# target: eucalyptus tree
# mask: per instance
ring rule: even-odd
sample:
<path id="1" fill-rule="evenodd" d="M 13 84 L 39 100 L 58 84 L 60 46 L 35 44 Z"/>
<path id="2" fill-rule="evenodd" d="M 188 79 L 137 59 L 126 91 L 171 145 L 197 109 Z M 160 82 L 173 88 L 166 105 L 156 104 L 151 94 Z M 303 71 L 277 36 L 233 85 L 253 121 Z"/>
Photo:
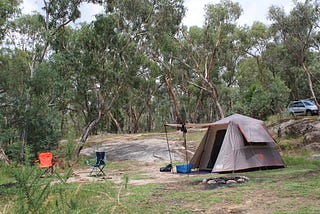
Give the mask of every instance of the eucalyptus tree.
<path id="1" fill-rule="evenodd" d="M 122 102 L 124 101 L 127 103 L 121 108 L 126 112 L 127 116 L 127 122 L 125 119 L 124 127 L 127 132 L 132 133 L 136 133 L 143 130 L 150 131 L 153 127 L 153 123 L 155 119 L 153 115 L 157 108 L 153 104 L 153 99 L 158 93 L 158 86 L 156 82 L 156 79 L 160 72 L 158 67 L 154 65 L 154 63 L 142 53 L 134 51 L 130 57 L 132 61 L 130 68 L 130 72 L 136 74 L 131 76 L 131 78 L 126 78 L 127 81 L 125 93 L 124 91 L 125 96 L 122 96 Z M 127 129 L 125 126 L 127 123 Z"/>
<path id="2" fill-rule="evenodd" d="M 280 75 L 273 75 L 271 71 L 267 68 L 263 68 L 264 82 L 261 82 L 261 79 L 259 69 L 254 58 L 243 58 L 239 63 L 237 70 L 238 71 L 236 77 L 239 91 L 237 92 L 238 98 L 235 100 L 233 108 L 234 111 L 239 111 L 257 118 L 264 119 L 271 114 L 281 113 L 281 112 L 286 105 L 288 100 L 290 90 L 282 79 Z"/>
<path id="3" fill-rule="evenodd" d="M 22 0 L 4 0 L 0 1 L 0 43 L 0 44 L 5 35 L 7 30 L 9 29 L 10 23 L 12 20 L 19 12 L 20 11 L 18 6 L 21 4 Z"/>
<path id="4" fill-rule="evenodd" d="M 4 0 L 0 2 L 0 68 L 0 128 L 2 133 L 0 139 L 0 160 L 6 163 L 10 162 L 6 155 L 5 150 L 15 137 L 16 135 L 16 128 L 13 124 L 15 120 L 14 118 L 15 112 L 12 104 L 14 98 L 13 94 L 16 90 L 12 93 L 11 89 L 13 81 L 16 78 L 11 75 L 20 69 L 18 68 L 12 69 L 8 69 L 8 67 L 12 68 L 17 64 L 13 63 L 14 59 L 19 59 L 19 54 L 16 55 L 4 46 L 2 46 L 3 40 L 5 37 L 13 19 L 20 13 L 19 6 L 21 4 L 21 0 Z"/>
<path id="5" fill-rule="evenodd" d="M 281 8 L 274 6 L 270 8 L 269 13 L 269 17 L 273 22 L 272 27 L 274 31 L 285 47 L 292 58 L 295 65 L 301 68 L 304 72 L 306 76 L 306 82 L 309 87 L 311 97 L 317 101 L 317 95 L 314 90 L 313 81 L 318 78 L 312 78 L 316 75 L 311 70 L 309 64 L 310 59 L 309 54 L 312 50 L 316 38 L 319 31 L 320 4 L 319 1 L 307 0 L 302 2 L 298 1 L 294 1 L 294 7 L 289 14 L 286 14 L 283 8 Z M 295 69 L 291 73 L 299 72 L 299 69 Z"/>
<path id="6" fill-rule="evenodd" d="M 152 81 L 157 80 L 158 87 L 162 88 L 164 84 L 167 88 L 169 97 L 171 101 L 173 110 L 177 121 L 181 124 L 182 120 L 180 113 L 179 102 L 176 93 L 174 78 L 175 51 L 177 42 L 175 37 L 177 32 L 179 31 L 179 27 L 184 14 L 183 0 L 158 0 L 154 1 L 148 0 L 135 0 L 133 1 L 107 1 L 107 10 L 111 13 L 116 13 L 125 18 L 126 21 L 131 30 L 133 40 L 138 44 L 140 52 L 153 61 L 153 69 L 145 69 L 145 73 L 154 73 Z M 129 112 L 133 117 L 132 108 Z M 160 67 L 161 73 L 157 74 L 159 69 Z"/>
<path id="7" fill-rule="evenodd" d="M 200 122 L 204 119 L 206 121 L 213 119 L 208 112 L 211 112 L 212 105 L 207 105 L 206 100 L 207 96 L 206 96 L 205 91 L 201 86 L 201 81 L 197 77 L 197 71 L 201 66 L 201 61 L 205 53 L 203 47 L 204 29 L 196 26 L 193 26 L 188 29 L 184 28 L 182 30 L 182 37 L 178 39 L 181 51 L 179 52 L 180 56 L 180 69 L 185 71 L 183 76 L 184 84 L 180 85 L 185 88 L 184 93 L 188 95 L 187 99 L 188 99 L 187 105 L 188 105 L 187 111 L 189 111 L 188 116 L 188 120 L 193 123 Z"/>
<path id="8" fill-rule="evenodd" d="M 40 81 L 38 79 L 46 80 L 48 68 L 46 68 L 47 60 L 50 55 L 50 45 L 52 41 L 54 41 L 57 33 L 71 22 L 80 17 L 79 6 L 82 1 L 78 0 L 73 0 L 53 1 L 43 0 L 43 13 L 35 13 L 31 15 L 24 15 L 14 20 L 13 27 L 8 34 L 7 39 L 10 43 L 9 48 L 15 50 L 15 52 L 23 51 L 27 54 L 25 59 L 28 66 L 26 72 L 29 74 L 25 81 L 28 84 L 25 84 L 22 96 L 25 96 L 24 123 L 24 127 L 21 134 L 23 143 L 21 147 L 21 157 L 24 157 L 24 147 L 28 144 L 37 148 L 41 147 L 38 145 L 32 145 L 38 142 L 42 142 L 43 145 L 48 143 L 47 136 L 48 138 L 48 133 L 44 133 L 37 132 L 42 123 L 48 119 L 47 124 L 53 123 L 54 118 L 51 106 L 54 106 L 52 96 L 48 96 L 48 93 L 51 92 L 48 88 L 42 87 L 38 84 L 45 84 L 46 81 Z M 48 130 L 53 129 L 49 124 Z M 39 109 L 39 105 L 44 107 Z M 41 92 L 38 90 L 45 90 Z"/>
<path id="9" fill-rule="evenodd" d="M 239 62 L 236 77 L 239 88 L 239 99 L 237 99 L 235 109 L 236 109 L 252 116 L 257 117 L 262 119 L 271 113 L 279 113 L 288 100 L 288 89 L 282 79 L 281 73 L 274 63 L 280 61 L 272 61 L 277 52 L 272 52 L 273 48 L 275 45 L 272 39 L 272 34 L 267 26 L 259 22 L 255 22 L 251 27 L 246 26 L 241 28 L 237 32 L 239 52 L 242 52 L 243 56 Z"/>
<path id="10" fill-rule="evenodd" d="M 153 9 L 153 14 L 150 16 L 146 25 L 146 34 L 145 41 L 141 47 L 141 49 L 153 62 L 159 66 L 161 73 L 158 78 L 160 87 L 164 84 L 167 88 L 169 98 L 175 117 L 175 121 L 178 123 L 183 123 L 184 121 L 180 112 L 180 108 L 178 96 L 177 82 L 175 82 L 177 65 L 179 56 L 177 36 L 181 25 L 181 22 L 185 12 L 182 0 L 159 0 L 157 1 L 150 1 Z"/>
<path id="11" fill-rule="evenodd" d="M 265 81 L 265 65 L 263 55 L 264 52 L 271 41 L 271 36 L 269 30 L 269 28 L 264 24 L 260 22 L 254 22 L 252 26 L 249 26 L 251 27 L 246 26 L 240 29 L 237 33 L 239 40 L 239 49 L 243 52 L 245 56 L 252 58 L 256 62 L 258 74 L 260 75 L 254 77 L 257 78 L 261 81 L 261 83 L 265 85 L 269 83 Z"/>
<path id="12" fill-rule="evenodd" d="M 194 77 L 191 83 L 195 86 L 201 89 L 201 93 L 205 92 L 209 95 L 214 106 L 214 114 L 216 119 L 225 117 L 225 112 L 220 103 L 219 88 L 223 83 L 221 75 L 227 68 L 234 69 L 227 65 L 225 52 L 232 54 L 235 50 L 230 44 L 234 42 L 233 34 L 236 28 L 236 24 L 235 22 L 240 16 L 242 12 L 240 5 L 229 0 L 223 0 L 219 3 L 206 5 L 205 22 L 203 29 L 194 32 L 197 37 L 195 41 L 192 37 L 186 39 L 190 45 L 190 49 L 188 58 L 189 60 L 185 65 L 194 72 Z"/>
<path id="13" fill-rule="evenodd" d="M 0 160 L 6 161 L 7 163 L 8 159 L 3 148 L 6 141 L 7 143 L 8 138 L 10 139 L 14 131 L 13 130 L 8 123 L 6 112 L 7 114 L 7 107 L 11 105 L 7 102 L 11 99 L 6 98 L 8 90 L 6 82 L 8 75 L 6 74 L 7 68 L 7 63 L 6 59 L 11 59 L 10 58 L 9 53 L 11 51 L 1 46 L 0 53 L 1 57 L 0 58 L 0 98 L 0 124 L 2 132 L 4 133 L 1 138 L 0 143 Z M 2 44 L 4 39 L 7 32 L 10 27 L 12 20 L 20 13 L 19 6 L 22 1 L 20 0 L 2 0 L 0 3 L 0 45 Z M 7 132 L 10 133 L 8 136 Z"/>
<path id="14" fill-rule="evenodd" d="M 97 127 L 102 118 L 106 116 L 119 96 L 121 90 L 123 86 L 124 79 L 131 74 L 126 70 L 126 64 L 125 60 L 127 51 L 130 45 L 127 41 L 128 35 L 121 33 L 122 29 L 119 26 L 119 18 L 115 15 L 100 15 L 95 22 L 89 25 L 84 23 L 80 29 L 74 30 L 65 38 L 64 45 L 65 49 L 58 52 L 54 57 L 57 71 L 66 84 L 61 85 L 61 90 L 72 95 L 64 98 L 68 98 L 67 105 L 70 115 L 75 114 L 76 119 L 76 123 L 79 123 L 82 130 L 80 141 L 74 153 L 74 159 L 77 158 L 90 133 Z M 69 87 L 64 90 L 63 87 Z"/>
<path id="15" fill-rule="evenodd" d="M 107 1 L 105 14 L 97 15 L 97 20 L 88 25 L 83 25 L 75 35 L 69 39 L 68 46 L 68 50 L 59 52 L 66 55 L 61 59 L 72 59 L 68 63 L 72 71 L 70 77 L 73 81 L 75 97 L 70 106 L 75 112 L 81 112 L 84 120 L 84 127 L 80 141 L 75 151 L 74 158 L 76 159 L 84 145 L 90 133 L 95 130 L 101 120 L 104 120 L 108 116 L 119 127 L 121 127 L 121 117 L 130 119 L 126 121 L 133 125 L 128 128 L 134 132 L 138 129 L 137 125 L 144 108 L 148 108 L 153 92 L 153 85 L 148 85 L 147 81 L 155 81 L 156 76 L 152 75 L 156 63 L 149 63 L 149 59 L 146 56 L 146 49 L 150 48 L 149 37 L 155 30 L 163 33 L 166 26 L 162 24 L 164 16 L 160 17 L 156 16 L 160 11 L 168 13 L 167 9 L 170 2 L 164 1 L 154 1 L 140 0 L 132 1 L 127 0 L 125 1 Z M 118 106 L 122 103 L 125 103 L 117 112 L 112 106 Z M 148 93 L 142 93 L 139 91 L 143 88 L 148 89 Z M 128 115 L 125 115 L 127 110 Z"/>
<path id="16" fill-rule="evenodd" d="M 21 134 L 24 127 L 25 105 L 26 97 L 24 96 L 25 92 L 25 87 L 28 83 L 28 73 L 25 71 L 28 70 L 27 57 L 28 57 L 26 53 L 22 51 L 16 51 L 8 49 L 3 48 L 0 52 L 0 121 L 0 127 L 1 131 L 0 142 L 0 148 L 4 149 L 10 158 L 15 156 L 16 158 L 18 154 L 14 154 L 14 147 L 18 147 L 16 143 L 21 142 Z"/>

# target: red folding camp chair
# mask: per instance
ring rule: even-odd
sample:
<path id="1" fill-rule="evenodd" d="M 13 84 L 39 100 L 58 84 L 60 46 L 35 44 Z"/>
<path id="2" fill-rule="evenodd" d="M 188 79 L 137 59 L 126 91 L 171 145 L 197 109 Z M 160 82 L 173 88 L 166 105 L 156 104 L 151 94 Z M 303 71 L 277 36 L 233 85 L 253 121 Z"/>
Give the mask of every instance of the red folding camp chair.
<path id="1" fill-rule="evenodd" d="M 41 152 L 43 153 L 39 153 L 38 158 L 39 159 L 34 162 L 38 162 L 40 163 L 39 166 L 41 169 L 45 169 L 41 176 L 49 172 L 51 175 L 53 172 L 53 171 L 55 163 L 58 161 L 53 159 L 53 154 L 50 152 Z"/>

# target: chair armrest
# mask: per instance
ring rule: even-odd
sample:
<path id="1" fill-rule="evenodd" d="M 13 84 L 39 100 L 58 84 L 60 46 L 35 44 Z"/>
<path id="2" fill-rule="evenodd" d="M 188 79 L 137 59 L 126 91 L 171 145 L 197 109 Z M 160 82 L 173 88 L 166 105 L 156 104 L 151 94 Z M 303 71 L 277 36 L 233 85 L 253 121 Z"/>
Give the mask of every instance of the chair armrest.
<path id="1" fill-rule="evenodd" d="M 90 166 L 94 165 L 96 162 L 96 158 L 91 158 L 93 159 L 87 159 L 86 162 L 87 165 Z"/>

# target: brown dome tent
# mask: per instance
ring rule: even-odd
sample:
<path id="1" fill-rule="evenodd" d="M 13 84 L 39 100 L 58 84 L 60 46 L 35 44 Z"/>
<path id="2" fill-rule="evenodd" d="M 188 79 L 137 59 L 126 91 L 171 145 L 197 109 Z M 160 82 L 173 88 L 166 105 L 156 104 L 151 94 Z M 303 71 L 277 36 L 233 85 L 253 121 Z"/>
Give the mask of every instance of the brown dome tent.
<path id="1" fill-rule="evenodd" d="M 209 125 L 206 133 L 190 162 L 193 166 L 193 168 L 197 168 L 200 170 L 208 170 L 214 172 L 225 172 L 246 170 L 256 168 L 279 168 L 284 167 L 284 163 L 276 147 L 275 141 L 267 130 L 263 121 L 238 114 L 234 114 L 230 116 Z"/>

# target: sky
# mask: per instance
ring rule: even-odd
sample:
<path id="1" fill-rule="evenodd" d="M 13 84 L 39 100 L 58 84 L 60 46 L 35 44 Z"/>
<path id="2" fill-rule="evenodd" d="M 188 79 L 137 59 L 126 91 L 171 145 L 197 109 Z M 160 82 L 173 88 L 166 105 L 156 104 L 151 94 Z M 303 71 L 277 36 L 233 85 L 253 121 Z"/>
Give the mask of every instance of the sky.
<path id="1" fill-rule="evenodd" d="M 93 20 L 94 20 L 96 14 L 98 14 L 103 12 L 103 7 L 97 5 L 91 4 L 93 3 L 87 4 L 89 3 L 84 3 L 80 5 L 81 14 L 81 18 L 76 22 L 85 22 L 85 21 L 89 22 Z M 43 0 L 23 0 L 22 8 L 22 12 L 26 14 L 29 14 L 33 12 L 33 11 L 37 11 L 40 12 L 42 7 L 43 7 Z"/>
<path id="2" fill-rule="evenodd" d="M 288 12 L 293 8 L 293 4 L 291 0 L 233 0 L 233 2 L 238 2 L 243 10 L 242 16 L 238 19 L 238 25 L 242 26 L 246 24 L 246 25 L 251 26 L 254 21 L 258 21 L 262 22 L 266 24 L 270 24 L 270 22 L 267 18 L 268 11 L 270 6 L 275 5 L 284 8 L 285 11 Z M 185 25 L 189 27 L 195 25 L 201 27 L 204 22 L 204 9 L 205 5 L 210 4 L 215 4 L 220 2 L 220 0 L 185 0 L 185 5 L 187 8 L 186 16 L 183 21 Z"/>
<path id="3" fill-rule="evenodd" d="M 232 0 L 235 2 L 239 2 L 243 10 L 242 16 L 238 19 L 238 25 L 242 26 L 245 25 L 251 26 L 254 21 L 258 21 L 262 22 L 266 24 L 270 24 L 270 22 L 267 18 L 268 10 L 270 6 L 275 5 L 281 7 L 283 7 L 286 12 L 288 12 L 292 9 L 293 5 L 292 0 Z M 204 9 L 205 5 L 210 4 L 215 4 L 220 2 L 220 0 L 185 0 L 185 5 L 187 8 L 186 16 L 183 20 L 183 24 L 189 27 L 194 25 L 201 27 L 204 22 Z M 96 5 L 88 4 L 81 4 L 81 18 L 78 22 L 90 21 L 94 20 L 95 13 L 96 14 L 103 12 L 103 8 Z M 40 11 L 43 0 L 24 0 L 22 7 L 24 13 L 30 13 L 33 11 Z"/>

